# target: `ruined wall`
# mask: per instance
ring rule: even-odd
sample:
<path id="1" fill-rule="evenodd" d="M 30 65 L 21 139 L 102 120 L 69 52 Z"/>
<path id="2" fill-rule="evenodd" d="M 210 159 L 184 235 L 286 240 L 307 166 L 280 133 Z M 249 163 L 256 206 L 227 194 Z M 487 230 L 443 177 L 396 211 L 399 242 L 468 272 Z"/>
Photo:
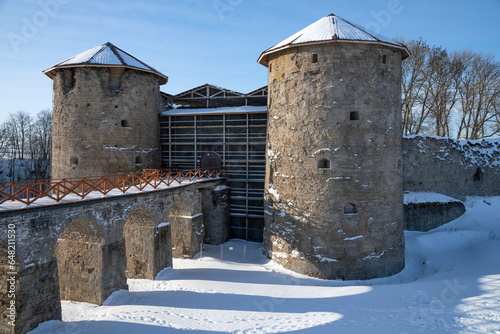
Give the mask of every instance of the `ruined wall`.
<path id="1" fill-rule="evenodd" d="M 405 191 L 426 191 L 439 193 L 459 199 L 463 199 L 467 196 L 489 196 L 500 195 L 500 140 L 459 141 L 448 138 L 413 136 L 403 138 L 403 186 Z"/>
<path id="2" fill-rule="evenodd" d="M 143 206 L 134 210 L 129 216 L 124 228 L 124 236 L 127 260 L 127 265 L 126 274 L 127 278 L 140 279 L 154 279 L 157 273 L 161 270 L 166 267 L 172 266 L 172 248 L 170 224 L 165 222 L 157 224 L 150 211 Z"/>
<path id="3" fill-rule="evenodd" d="M 203 238 L 205 232 L 204 228 L 202 208 L 202 195 L 201 194 L 193 194 L 192 197 L 183 197 L 176 199 L 170 211 L 169 218 L 169 223 L 171 224 L 172 240 L 172 256 L 178 258 L 191 257 L 200 251 Z"/>
<path id="4" fill-rule="evenodd" d="M 401 51 L 381 46 L 350 43 L 332 43 L 288 49 L 269 55 L 268 145 L 265 193 L 266 201 L 265 214 L 264 249 L 267 255 L 287 268 L 305 274 L 322 278 L 363 279 L 391 275 L 404 269 L 404 258 L 401 147 L 400 78 L 401 72 Z"/>
<path id="5" fill-rule="evenodd" d="M 459 201 L 451 202 L 442 203 L 438 202 L 422 203 L 405 203 L 404 208 L 404 229 L 412 231 L 428 231 L 450 222 L 460 217 L 465 211 L 465 207 L 463 203 Z"/>
<path id="6" fill-rule="evenodd" d="M 61 234 L 59 237 L 54 250 L 54 255 L 57 260 L 59 278 L 60 294 L 61 300 L 67 300 L 93 303 L 101 306 L 107 296 L 103 292 L 103 246 L 105 242 L 104 236 L 98 225 L 93 221 L 86 219 L 78 219 L 70 224 Z"/>
<path id="7" fill-rule="evenodd" d="M 204 219 L 205 231 L 203 242 L 209 244 L 218 245 L 228 240 L 230 229 L 230 188 L 224 185 L 222 185 L 210 190 L 202 190 Z"/>
<path id="8" fill-rule="evenodd" d="M 110 84 L 110 70 L 106 68 L 77 68 L 59 69 L 54 78 L 53 140 L 52 159 L 52 179 L 107 175 L 113 175 L 124 172 L 130 172 L 147 168 L 160 168 L 158 117 L 159 107 L 159 86 L 157 78 L 152 74 L 126 69 L 119 79 L 119 89 Z"/>
<path id="9" fill-rule="evenodd" d="M 2 279 L 0 282 L 0 333 L 11 334 L 9 333 L 14 333 L 15 325 L 16 308 L 15 301 L 16 303 L 15 294 L 12 292 L 18 291 L 19 287 L 19 282 L 16 278 L 12 279 L 11 272 L 17 272 L 19 268 L 16 263 L 15 254 L 9 258 L 8 253 L 8 247 L 7 242 L 0 241 L 0 276 Z"/>
<path id="10" fill-rule="evenodd" d="M 61 320 L 61 308 L 58 281 L 58 273 L 56 261 L 50 261 L 37 265 L 30 265 L 22 267 L 18 274 L 19 278 L 18 303 L 18 311 L 16 321 L 16 328 L 15 333 L 26 333 L 34 328 L 41 322 L 51 320 Z"/>
<path id="11" fill-rule="evenodd" d="M 102 294 L 102 301 L 114 291 L 127 288 L 125 272 L 127 268 L 126 248 L 124 236 L 125 224 L 129 216 L 138 208 L 146 208 L 150 213 L 158 232 L 158 236 L 154 236 L 146 244 L 156 249 L 156 253 L 162 252 L 162 257 L 155 258 L 155 270 L 157 271 L 162 262 L 171 263 L 168 258 L 171 245 L 167 240 L 168 225 L 160 225 L 169 220 L 170 211 L 177 199 L 202 199 L 201 191 L 213 189 L 219 185 L 224 184 L 226 180 L 213 180 L 193 184 L 188 186 L 150 192 L 61 205 L 51 207 L 27 209 L 13 212 L 0 213 L 0 242 L 7 241 L 7 226 L 14 223 L 16 239 L 16 253 L 19 269 L 16 281 L 19 285 L 17 292 L 17 317 L 15 333 L 25 333 L 34 328 L 41 322 L 61 318 L 60 293 L 57 261 L 61 259 L 67 263 L 60 270 L 70 269 L 76 273 L 67 279 L 68 287 L 82 279 L 87 282 L 91 279 L 88 270 L 93 268 L 84 262 L 91 257 L 98 257 L 95 251 L 102 252 L 102 273 L 100 282 Z M 80 243 L 75 242 L 79 235 L 88 235 L 82 231 L 68 238 L 64 231 L 72 223 L 82 219 L 95 223 L 102 232 L 104 243 L 100 246 L 93 240 L 82 238 Z M 0 280 L 5 281 L 4 259 L 0 259 L 0 271 L 3 275 Z M 188 207 L 194 206 L 191 202 L 179 201 L 179 207 L 183 203 Z M 1 318 L 0 328 L 5 328 L 6 318 Z M 196 203 L 195 206 L 202 208 L 202 203 Z M 165 243 L 162 247 L 158 247 L 159 242 Z"/>
<path id="12" fill-rule="evenodd" d="M 59 295 L 58 277 L 58 273 L 56 261 L 50 261 L 37 267 L 33 265 L 20 266 L 16 258 L 14 264 L 7 259 L 7 245 L 0 241 L 0 313 L 0 333 L 5 334 L 12 334 L 25 333 L 36 327 L 41 322 L 51 320 L 61 320 L 61 307 Z M 38 291 L 43 291 L 43 294 L 39 294 Z"/>

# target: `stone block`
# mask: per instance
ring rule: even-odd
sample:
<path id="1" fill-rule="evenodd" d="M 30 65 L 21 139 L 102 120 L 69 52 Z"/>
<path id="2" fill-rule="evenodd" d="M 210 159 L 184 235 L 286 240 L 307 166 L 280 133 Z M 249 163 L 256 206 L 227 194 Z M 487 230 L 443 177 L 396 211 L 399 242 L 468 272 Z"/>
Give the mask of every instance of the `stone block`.
<path id="1" fill-rule="evenodd" d="M 404 208 L 404 229 L 412 231 L 428 231 L 435 228 L 450 222 L 460 217 L 466 210 L 464 204 L 458 201 L 444 203 L 440 202 L 412 203 L 405 203 Z"/>

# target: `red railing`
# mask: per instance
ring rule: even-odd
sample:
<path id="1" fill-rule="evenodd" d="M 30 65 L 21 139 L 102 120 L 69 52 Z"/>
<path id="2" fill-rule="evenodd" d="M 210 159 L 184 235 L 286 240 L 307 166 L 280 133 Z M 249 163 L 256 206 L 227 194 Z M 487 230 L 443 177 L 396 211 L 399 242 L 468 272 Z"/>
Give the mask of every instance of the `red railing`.
<path id="1" fill-rule="evenodd" d="M 17 201 L 29 205 L 42 198 L 49 198 L 59 202 L 67 196 L 71 194 L 76 195 L 83 199 L 91 193 L 95 191 L 105 196 L 109 194 L 111 190 L 119 190 L 122 194 L 126 193 L 129 189 L 133 188 L 143 191 L 149 186 L 155 189 L 163 185 L 168 187 L 173 184 L 180 184 L 186 180 L 190 182 L 207 178 L 212 178 L 223 177 L 226 172 L 222 169 L 203 169 L 183 171 L 175 171 L 160 169 L 145 169 L 140 172 L 123 174 L 112 176 L 90 177 L 74 179 L 47 180 L 24 181 L 4 183 L 0 183 L 0 205 L 8 201 Z"/>

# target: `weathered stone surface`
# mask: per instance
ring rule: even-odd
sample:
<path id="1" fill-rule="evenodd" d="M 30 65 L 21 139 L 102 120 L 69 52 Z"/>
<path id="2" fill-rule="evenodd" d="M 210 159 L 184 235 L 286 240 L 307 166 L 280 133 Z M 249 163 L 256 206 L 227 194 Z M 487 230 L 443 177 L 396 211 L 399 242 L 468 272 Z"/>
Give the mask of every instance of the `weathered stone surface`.
<path id="1" fill-rule="evenodd" d="M 400 93 L 401 51 L 383 46 L 349 43 L 332 43 L 289 48 L 269 55 L 269 82 L 267 163 L 265 193 L 266 201 L 265 214 L 264 249 L 266 254 L 285 267 L 301 273 L 322 278 L 365 279 L 395 274 L 404 268 L 403 216 Z M 317 62 L 312 62 L 313 54 L 317 54 Z"/>
<path id="2" fill-rule="evenodd" d="M 0 333 L 10 334 L 15 333 L 16 325 L 15 321 L 17 317 L 18 307 L 15 303 L 17 298 L 16 294 L 19 289 L 19 275 L 12 275 L 12 273 L 17 273 L 19 269 L 15 253 L 12 253 L 13 256 L 9 258 L 8 243 L 1 240 L 0 243 L 0 275 L 1 279 L 0 284 Z M 12 300 L 14 304 L 10 304 Z"/>
<path id="3" fill-rule="evenodd" d="M 57 260 L 59 276 L 60 296 L 61 300 L 67 300 L 93 303 L 101 306 L 106 297 L 103 293 L 103 247 L 105 243 L 104 235 L 96 223 L 87 219 L 78 219 L 69 224 L 59 237 L 55 247 L 54 254 Z"/>
<path id="4" fill-rule="evenodd" d="M 61 307 L 59 294 L 57 261 L 51 261 L 46 263 L 27 265 L 19 271 L 20 283 L 18 298 L 18 316 L 16 322 L 16 333 L 26 333 L 34 328 L 41 322 L 51 320 L 61 320 Z"/>
<path id="5" fill-rule="evenodd" d="M 127 255 L 127 267 L 126 274 L 127 278 L 141 279 L 154 279 L 157 273 L 164 268 L 172 265 L 172 252 L 170 224 L 164 223 L 156 224 L 154 218 L 148 209 L 142 207 L 134 210 L 128 218 L 124 228 L 124 236 Z"/>
<path id="6" fill-rule="evenodd" d="M 226 242 L 229 236 L 230 222 L 230 187 L 224 186 L 218 186 L 213 189 L 201 190 L 201 193 L 203 197 L 203 205 L 204 219 L 205 233 L 203 242 L 208 244 L 217 245 Z"/>
<path id="7" fill-rule="evenodd" d="M 159 135 L 158 115 L 159 109 L 159 80 L 152 74 L 126 69 L 119 79 L 119 89 L 110 88 L 110 69 L 91 67 L 87 68 L 77 67 L 78 68 L 59 69 L 54 78 L 53 139 L 52 162 L 52 178 L 62 178 L 109 175 L 140 170 L 147 168 L 160 168 Z"/>
<path id="8" fill-rule="evenodd" d="M 465 207 L 463 203 L 458 201 L 444 203 L 440 202 L 420 203 L 406 203 L 404 206 L 404 229 L 414 231 L 428 231 L 459 218 L 465 211 Z"/>
<path id="9" fill-rule="evenodd" d="M 39 265 L 34 263 L 22 268 L 17 267 L 14 274 L 9 266 L 2 265 L 0 268 L 0 273 L 2 281 L 0 299 L 0 309 L 1 313 L 0 324 L 0 333 L 4 334 L 23 334 L 28 332 L 36 327 L 41 322 L 49 320 L 61 320 L 61 308 L 59 294 L 57 268 L 56 260 L 51 262 Z M 13 277 L 14 288 L 10 289 L 7 279 L 12 280 Z M 15 302 L 14 307 L 11 306 L 11 301 Z"/>
<path id="10" fill-rule="evenodd" d="M 192 197 L 178 197 L 170 210 L 169 217 L 169 223 L 171 224 L 172 236 L 172 251 L 173 257 L 180 258 L 191 257 L 200 251 L 201 244 L 203 240 L 204 233 L 204 229 L 202 207 L 202 196 L 201 193 L 191 194 Z"/>
<path id="11" fill-rule="evenodd" d="M 441 138 L 415 136 L 403 138 L 403 168 L 404 182 L 403 186 L 405 191 L 425 191 L 436 192 L 459 199 L 463 199 L 467 196 L 491 196 L 500 195 L 500 142 L 484 140 L 476 141 L 459 141 L 448 138 Z"/>
<path id="12" fill-rule="evenodd" d="M 145 251 L 140 259 L 149 262 L 140 270 L 133 266 L 131 270 L 145 277 L 152 277 L 166 265 L 171 265 L 171 258 L 168 253 L 171 246 L 169 225 L 163 223 L 168 221 L 174 202 L 178 214 L 200 215 L 200 227 L 204 216 L 201 192 L 207 190 L 207 195 L 218 185 L 224 184 L 226 180 L 213 180 L 177 188 L 61 205 L 51 207 L 26 209 L 21 211 L 0 213 L 0 246 L 5 249 L 7 237 L 7 225 L 15 224 L 16 245 L 16 256 L 20 270 L 18 283 L 17 314 L 15 333 L 25 333 L 44 321 L 54 319 L 61 319 L 60 296 L 60 280 L 62 289 L 62 297 L 74 300 L 83 294 L 87 301 L 99 304 L 114 291 L 127 288 L 125 272 L 127 268 L 127 253 L 125 240 L 129 240 L 129 245 Z M 5 257 L 6 252 L 2 252 L 0 267 L 1 281 L 6 282 Z M 127 230 L 126 223 L 130 217 L 129 227 L 152 228 L 144 235 L 138 234 L 136 229 Z M 202 234 L 193 246 L 185 245 L 186 249 L 195 251 L 202 239 Z M 2 292 L 0 310 L 4 308 L 7 301 Z M 3 316 L 0 328 L 5 329 L 7 319 Z M 62 275 L 58 276 L 58 260 Z M 209 195 L 206 199 L 213 203 Z M 154 266 L 150 265 L 149 261 L 154 261 Z M 0 284 L 3 293 L 5 286 Z M 191 229 L 194 234 L 199 230 Z"/>

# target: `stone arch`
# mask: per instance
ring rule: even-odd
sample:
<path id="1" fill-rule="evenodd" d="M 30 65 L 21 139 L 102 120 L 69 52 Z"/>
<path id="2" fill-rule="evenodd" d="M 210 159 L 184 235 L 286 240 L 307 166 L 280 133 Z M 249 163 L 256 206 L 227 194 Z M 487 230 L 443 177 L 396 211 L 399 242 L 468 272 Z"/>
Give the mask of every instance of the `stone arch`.
<path id="1" fill-rule="evenodd" d="M 357 214 L 358 212 L 358 207 L 353 203 L 345 203 L 344 208 L 344 215 L 350 215 Z"/>
<path id="2" fill-rule="evenodd" d="M 191 257 L 200 251 L 201 243 L 203 242 L 204 230 L 203 224 L 202 203 L 201 194 L 194 194 L 187 197 L 180 197 L 176 198 L 170 210 L 169 217 L 169 223 L 171 224 L 172 238 L 172 256 L 178 258 Z"/>
<path id="3" fill-rule="evenodd" d="M 131 212 L 126 221 L 125 226 L 130 225 L 134 226 L 149 227 L 154 227 L 156 226 L 155 219 L 151 211 L 144 207 L 138 207 Z"/>
<path id="4" fill-rule="evenodd" d="M 127 278 L 142 279 L 153 279 L 160 270 L 172 265 L 171 254 L 170 228 L 169 224 L 157 224 L 151 211 L 144 207 L 139 207 L 132 211 L 125 223 L 123 235 L 125 242 L 127 265 L 125 272 Z"/>
<path id="5" fill-rule="evenodd" d="M 103 263 L 105 239 L 102 231 L 95 221 L 83 218 L 72 222 L 61 232 L 55 246 L 54 255 L 57 260 L 60 292 L 60 296 L 61 300 L 66 300 L 86 302 L 101 305 L 106 297 L 103 280 L 103 274 L 104 268 Z"/>

